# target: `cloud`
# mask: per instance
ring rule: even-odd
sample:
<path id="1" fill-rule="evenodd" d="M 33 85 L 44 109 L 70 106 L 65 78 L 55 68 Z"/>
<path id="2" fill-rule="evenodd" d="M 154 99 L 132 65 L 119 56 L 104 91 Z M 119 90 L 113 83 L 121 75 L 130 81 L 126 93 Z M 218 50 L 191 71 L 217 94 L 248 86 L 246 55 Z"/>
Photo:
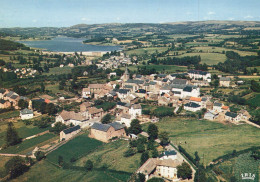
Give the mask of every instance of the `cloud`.
<path id="1" fill-rule="evenodd" d="M 250 19 L 255 18 L 253 16 L 249 15 L 248 15 L 243 18 L 245 19 Z"/>
<path id="2" fill-rule="evenodd" d="M 81 20 L 84 21 L 89 21 L 89 19 L 84 17 L 82 17 Z"/>
<path id="3" fill-rule="evenodd" d="M 211 15 L 215 15 L 216 13 L 212 11 L 210 11 L 206 14 Z"/>
<path id="4" fill-rule="evenodd" d="M 35 23 L 37 22 L 37 19 L 33 19 L 32 22 Z"/>

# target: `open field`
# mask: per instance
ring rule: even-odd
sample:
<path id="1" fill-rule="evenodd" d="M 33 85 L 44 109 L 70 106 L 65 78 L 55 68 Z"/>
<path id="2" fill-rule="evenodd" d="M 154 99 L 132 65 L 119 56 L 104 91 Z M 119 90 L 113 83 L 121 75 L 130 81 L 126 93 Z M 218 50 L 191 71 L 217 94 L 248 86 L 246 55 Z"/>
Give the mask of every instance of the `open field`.
<path id="1" fill-rule="evenodd" d="M 248 100 L 248 103 L 252 106 L 256 107 L 260 107 L 260 94 L 257 94 L 256 96 Z"/>
<path id="2" fill-rule="evenodd" d="M 16 110 L 12 111 L 11 111 L 3 113 L 0 114 L 0 119 L 6 119 L 18 117 L 20 114 L 20 112 Z"/>
<path id="3" fill-rule="evenodd" d="M 11 146 L 5 149 L 1 150 L 1 153 L 8 153 L 17 154 L 15 153 L 23 154 L 27 154 L 27 153 L 32 151 L 36 146 L 42 146 L 47 143 L 49 143 L 54 140 L 52 139 L 57 139 L 56 135 L 55 135 L 51 133 L 48 133 L 43 135 L 27 140 L 26 140 L 22 142 L 21 143 L 14 146 Z"/>
<path id="4" fill-rule="evenodd" d="M 177 57 L 193 56 L 201 56 L 201 63 L 205 63 L 209 65 L 211 65 L 216 64 L 220 62 L 224 62 L 226 60 L 226 56 L 224 54 L 216 53 L 186 53 Z"/>
<path id="5" fill-rule="evenodd" d="M 5 165 L 8 160 L 12 158 L 10 157 L 0 156 L 0 178 L 4 177 L 8 174 L 7 173 L 5 170 Z"/>
<path id="6" fill-rule="evenodd" d="M 128 142 L 123 140 L 113 142 L 103 145 L 95 150 L 95 152 L 91 153 L 86 156 L 83 157 L 75 163 L 77 164 L 75 165 L 84 166 L 85 162 L 89 159 L 93 161 L 94 165 L 98 168 L 105 166 L 109 169 L 119 170 L 132 173 L 139 167 L 141 153 L 138 153 L 133 156 L 127 158 L 123 156 L 123 153 L 127 150 Z"/>
<path id="7" fill-rule="evenodd" d="M 159 53 L 160 52 L 166 51 L 169 47 L 151 47 L 149 48 L 143 48 L 132 50 L 126 51 L 126 54 L 129 55 L 133 54 L 140 55 L 145 54 L 147 50 L 147 54 L 151 54 L 156 52 L 156 49 Z"/>
<path id="8" fill-rule="evenodd" d="M 82 157 L 92 152 L 98 147 L 102 145 L 103 143 L 99 141 L 88 137 L 86 132 L 86 134 L 81 135 L 70 141 L 56 150 L 51 153 L 47 156 L 47 160 L 48 160 L 54 163 L 58 163 L 58 156 L 62 156 L 65 162 L 70 162 L 70 159 L 73 158 L 77 159 Z"/>
<path id="9" fill-rule="evenodd" d="M 43 73 L 43 75 L 53 75 L 51 74 L 55 75 L 66 74 L 71 73 L 72 68 L 67 66 L 63 67 L 58 67 L 50 68 L 48 73 L 44 72 L 46 73 Z"/>
<path id="10" fill-rule="evenodd" d="M 125 176 L 125 174 L 120 174 L 111 172 L 104 169 L 102 170 L 94 170 L 90 172 L 88 172 L 81 170 L 69 170 L 67 169 L 65 170 L 54 165 L 45 160 L 43 160 L 31 167 L 31 169 L 27 172 L 21 176 L 16 179 L 12 180 L 12 182 L 24 182 L 28 181 L 47 182 L 72 182 L 70 181 L 77 182 L 85 181 L 88 182 L 96 181 L 103 182 L 112 182 L 110 181 L 117 182 L 126 181 L 125 179 L 130 176 Z"/>
<path id="11" fill-rule="evenodd" d="M 236 151 L 241 150 L 255 146 L 259 146 L 260 136 L 259 129 L 249 125 L 224 125 L 220 123 L 210 121 L 202 120 L 179 118 L 164 118 L 159 122 L 155 124 L 159 127 L 159 131 L 165 131 L 169 132 L 171 141 L 175 144 L 181 145 L 192 155 L 197 151 L 206 165 L 214 159 L 218 157 L 231 152 L 235 149 Z"/>
<path id="12" fill-rule="evenodd" d="M 146 67 L 146 69 L 152 69 L 154 68 L 157 72 L 161 73 L 165 72 L 163 73 L 169 73 L 182 72 L 187 70 L 187 67 L 183 66 L 169 65 L 140 65 L 142 66 L 138 66 L 138 67 L 143 68 L 141 67 Z M 129 66 L 128 68 L 132 71 L 137 71 L 137 67 L 137 66 Z M 122 67 L 121 69 L 123 70 L 126 69 Z"/>

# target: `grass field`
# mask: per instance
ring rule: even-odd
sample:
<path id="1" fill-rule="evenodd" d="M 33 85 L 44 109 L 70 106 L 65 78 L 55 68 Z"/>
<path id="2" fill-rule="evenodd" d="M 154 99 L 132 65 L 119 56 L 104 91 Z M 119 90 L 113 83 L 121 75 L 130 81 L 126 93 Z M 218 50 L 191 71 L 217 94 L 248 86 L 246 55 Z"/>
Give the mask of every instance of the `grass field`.
<path id="1" fill-rule="evenodd" d="M 56 135 L 55 135 L 51 133 L 48 133 L 41 136 L 36 137 L 28 140 L 26 140 L 22 142 L 21 143 L 14 146 L 11 146 L 5 149 L 1 150 L 1 153 L 10 153 L 14 154 L 17 153 L 22 154 L 26 154 L 31 151 L 37 146 L 39 146 L 38 147 L 43 145 L 47 142 L 45 141 L 49 141 L 55 137 L 57 139 Z"/>
<path id="2" fill-rule="evenodd" d="M 236 150 L 242 150 L 254 146 L 259 146 L 260 136 L 259 129 L 249 125 L 224 125 L 220 123 L 202 120 L 185 119 L 175 118 L 165 118 L 156 124 L 159 128 L 159 131 L 166 131 L 170 133 L 171 141 L 175 144 L 181 144 L 192 156 L 197 150 L 201 159 L 204 154 L 204 163 L 207 164 L 216 158 L 220 156 L 231 152 L 235 149 Z"/>
<path id="3" fill-rule="evenodd" d="M 167 50 L 169 47 L 151 47 L 149 48 L 143 48 L 132 50 L 126 51 L 126 54 L 129 55 L 133 54 L 140 55 L 145 54 L 147 50 L 147 54 L 152 54 L 156 52 L 156 50 L 159 52 L 163 52 Z"/>
<path id="4" fill-rule="evenodd" d="M 193 56 L 201 56 L 201 63 L 205 63 L 209 65 L 211 65 L 216 64 L 220 62 L 224 62 L 226 60 L 226 56 L 224 54 L 214 53 L 186 53 L 177 57 Z"/>
<path id="5" fill-rule="evenodd" d="M 7 173 L 5 170 L 5 165 L 8 160 L 12 158 L 10 157 L 0 156 L 0 178 L 4 177 L 8 174 Z"/>
<path id="6" fill-rule="evenodd" d="M 88 137 L 86 132 L 86 134 L 81 135 L 70 141 L 53 152 L 51 153 L 47 156 L 47 160 L 52 161 L 50 162 L 58 163 L 58 156 L 62 156 L 65 162 L 70 162 L 70 159 L 73 158 L 77 159 L 82 157 L 86 155 L 94 150 L 98 147 L 102 145 L 103 143 L 99 141 Z"/>
<path id="7" fill-rule="evenodd" d="M 123 140 L 119 140 L 119 141 L 109 143 L 102 146 L 95 150 L 95 152 L 91 153 L 90 154 L 86 156 L 81 158 L 80 160 L 76 162 L 76 165 L 83 166 L 84 166 L 85 162 L 89 159 L 94 162 L 94 166 L 98 168 L 105 166 L 109 169 L 118 170 L 132 173 L 133 172 L 139 167 L 141 154 L 138 153 L 133 156 L 127 158 L 123 157 L 123 153 L 127 150 L 128 142 Z"/>
<path id="8" fill-rule="evenodd" d="M 162 73 L 162 72 L 167 73 L 172 73 L 186 71 L 187 69 L 188 68 L 184 66 L 182 67 L 183 66 L 167 65 L 143 65 L 139 66 L 140 68 L 145 67 L 147 68 L 145 69 L 152 69 L 154 68 L 157 72 Z M 137 66 L 131 66 L 129 67 L 128 68 L 132 71 L 137 71 Z M 123 69 L 125 68 L 120 68 Z"/>
<path id="9" fill-rule="evenodd" d="M 0 114 L 0 119 L 7 119 L 17 117 L 20 115 L 20 112 L 16 110 L 15 111 L 11 111 Z"/>
<path id="10" fill-rule="evenodd" d="M 256 96 L 248 100 L 248 103 L 251 105 L 255 107 L 259 107 L 260 105 L 260 94 L 257 94 Z"/>
<path id="11" fill-rule="evenodd" d="M 65 170 L 51 164 L 48 161 L 44 160 L 36 164 L 26 173 L 16 179 L 12 180 L 12 182 L 25 182 L 29 181 L 46 182 L 80 182 L 82 181 L 91 182 L 95 181 L 100 182 L 119 182 L 126 181 L 125 179 L 130 176 L 128 176 L 122 175 L 104 170 L 100 170 L 98 171 L 94 170 L 90 172 L 81 171 L 73 170 Z"/>
<path id="12" fill-rule="evenodd" d="M 72 68 L 67 66 L 65 67 L 60 68 L 62 67 L 58 67 L 50 68 L 48 73 L 44 72 L 46 73 L 43 73 L 43 75 L 53 75 L 51 74 L 55 75 L 66 74 L 71 73 Z"/>

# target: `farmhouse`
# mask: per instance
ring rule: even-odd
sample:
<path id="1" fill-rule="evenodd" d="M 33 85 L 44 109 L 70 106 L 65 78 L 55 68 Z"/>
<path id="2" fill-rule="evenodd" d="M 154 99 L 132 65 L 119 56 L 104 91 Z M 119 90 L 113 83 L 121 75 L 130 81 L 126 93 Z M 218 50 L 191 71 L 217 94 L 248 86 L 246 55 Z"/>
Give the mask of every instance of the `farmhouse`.
<path id="1" fill-rule="evenodd" d="M 119 123 L 123 124 L 127 127 L 130 127 L 131 123 L 131 119 L 132 121 L 131 116 L 132 115 L 126 114 L 122 114 L 121 119 L 119 122 Z"/>
<path id="2" fill-rule="evenodd" d="M 0 109 L 2 109 L 7 108 L 11 106 L 11 103 L 8 101 L 1 99 L 0 100 Z"/>
<path id="3" fill-rule="evenodd" d="M 71 138 L 81 131 L 80 127 L 78 124 L 77 126 L 71 127 L 64 130 L 60 132 L 60 141 L 67 140 Z"/>
<path id="4" fill-rule="evenodd" d="M 142 108 L 140 104 L 133 104 L 129 110 L 129 114 L 133 117 L 136 118 L 137 116 L 141 116 L 142 112 Z"/>
<path id="5" fill-rule="evenodd" d="M 53 127 L 56 122 L 59 122 L 60 122 L 66 125 L 70 125 L 71 124 L 75 125 L 79 125 L 81 126 L 86 123 L 88 119 L 85 117 L 80 113 L 76 113 L 73 111 L 67 111 L 63 110 L 57 117 L 56 115 L 55 122 L 55 123 L 52 124 Z"/>
<path id="6" fill-rule="evenodd" d="M 218 117 L 218 113 L 214 112 L 213 110 L 209 110 L 209 111 L 205 113 L 204 118 L 205 119 L 213 121 L 214 120 Z"/>
<path id="7" fill-rule="evenodd" d="M 177 166 L 181 165 L 183 163 L 176 159 L 175 160 L 169 159 L 163 159 L 153 158 L 149 158 L 137 171 L 137 173 L 142 173 L 146 176 L 145 177 L 147 181 L 150 177 L 158 176 L 156 177 L 162 177 L 173 181 L 177 181 L 179 180 L 177 176 Z"/>
<path id="8" fill-rule="evenodd" d="M 198 104 L 194 102 L 190 102 L 184 105 L 184 109 L 190 111 L 195 112 L 200 110 L 201 109 L 201 105 Z"/>
<path id="9" fill-rule="evenodd" d="M 159 155 L 159 158 L 162 159 L 170 159 L 174 160 L 177 159 L 177 155 L 176 151 L 172 150 L 168 150 L 166 151 L 165 151 Z"/>
<path id="10" fill-rule="evenodd" d="M 236 113 L 230 112 L 226 112 L 225 115 L 225 119 L 229 121 L 233 121 L 237 122 L 240 121 L 240 116 Z"/>
<path id="11" fill-rule="evenodd" d="M 208 80 L 206 81 L 211 82 L 211 74 L 207 72 L 199 70 L 189 70 L 188 73 L 189 77 L 196 80 L 200 79 L 204 80 Z"/>
<path id="12" fill-rule="evenodd" d="M 115 137 L 125 137 L 126 135 L 125 129 L 124 128 L 125 126 L 117 122 L 112 122 L 114 123 L 104 124 L 98 123 L 94 123 L 91 127 L 91 128 L 90 132 L 89 137 L 94 138 L 101 141 L 105 142 L 109 142 L 109 140 Z"/>
<path id="13" fill-rule="evenodd" d="M 88 102 L 83 102 L 80 106 L 80 111 L 83 112 L 88 111 L 86 110 L 92 106 L 92 103 Z"/>
<path id="14" fill-rule="evenodd" d="M 222 87 L 229 87 L 230 85 L 230 81 L 232 80 L 228 77 L 221 77 L 219 80 L 219 86 Z"/>
<path id="15" fill-rule="evenodd" d="M 213 110 L 216 112 L 220 113 L 222 110 L 222 108 L 223 104 L 218 102 L 215 102 L 213 105 Z"/>
<path id="16" fill-rule="evenodd" d="M 25 120 L 33 118 L 34 114 L 33 116 L 33 111 L 26 108 L 20 111 L 20 116 L 22 120 Z"/>

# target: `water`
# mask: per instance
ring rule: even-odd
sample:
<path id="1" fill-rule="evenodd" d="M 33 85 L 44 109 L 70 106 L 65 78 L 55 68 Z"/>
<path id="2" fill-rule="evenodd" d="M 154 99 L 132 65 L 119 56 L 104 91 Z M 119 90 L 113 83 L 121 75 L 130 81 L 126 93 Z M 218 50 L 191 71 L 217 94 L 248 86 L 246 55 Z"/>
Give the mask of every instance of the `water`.
<path id="1" fill-rule="evenodd" d="M 56 37 L 51 40 L 35 41 L 19 41 L 19 42 L 24 44 L 29 47 L 38 48 L 40 48 L 48 51 L 59 52 L 92 52 L 96 51 L 98 52 L 109 51 L 120 50 L 121 47 L 119 46 L 105 46 L 95 45 L 83 44 L 82 42 L 87 39 L 85 38 L 75 38 L 59 36 L 60 37 Z"/>

